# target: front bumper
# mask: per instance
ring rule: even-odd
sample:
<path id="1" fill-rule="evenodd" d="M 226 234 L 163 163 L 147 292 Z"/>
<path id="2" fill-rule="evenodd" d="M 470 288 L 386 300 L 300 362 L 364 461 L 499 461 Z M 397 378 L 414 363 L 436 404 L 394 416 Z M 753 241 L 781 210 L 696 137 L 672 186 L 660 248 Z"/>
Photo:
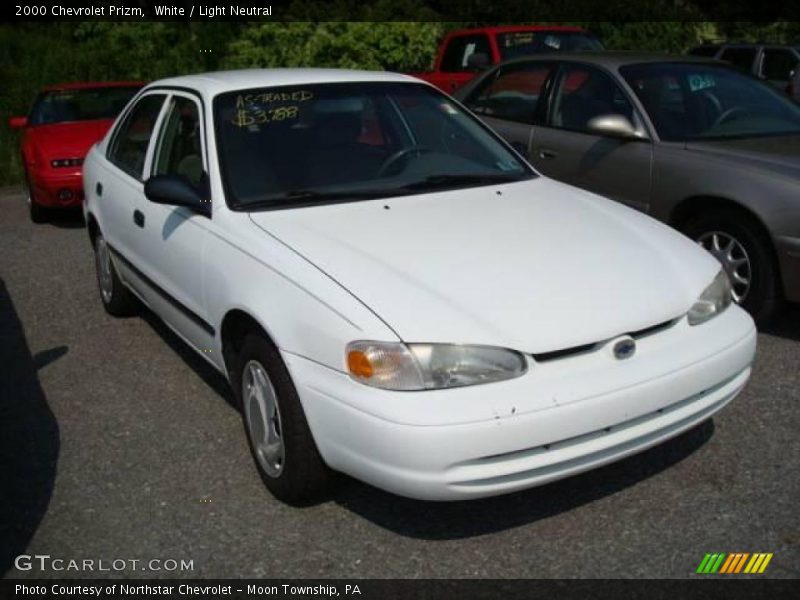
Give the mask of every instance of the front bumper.
<path id="1" fill-rule="evenodd" d="M 81 169 L 64 169 L 63 173 L 52 170 L 42 171 L 32 171 L 29 176 L 29 184 L 31 188 L 31 200 L 41 206 L 54 207 L 74 207 L 81 206 L 83 199 L 82 173 Z M 62 198 L 61 194 L 69 191 L 69 198 Z"/>
<path id="2" fill-rule="evenodd" d="M 597 467 L 651 447 L 707 419 L 739 393 L 748 379 L 755 350 L 756 331 L 749 316 L 736 306 L 701 326 L 690 327 L 684 318 L 668 329 L 639 340 L 636 356 L 620 362 L 603 350 L 532 366 L 527 375 L 511 381 L 459 389 L 422 392 L 393 392 L 378 390 L 356 383 L 345 374 L 291 354 L 284 353 L 321 454 L 330 467 L 397 494 L 426 500 L 455 500 L 495 495 L 535 486 Z"/>

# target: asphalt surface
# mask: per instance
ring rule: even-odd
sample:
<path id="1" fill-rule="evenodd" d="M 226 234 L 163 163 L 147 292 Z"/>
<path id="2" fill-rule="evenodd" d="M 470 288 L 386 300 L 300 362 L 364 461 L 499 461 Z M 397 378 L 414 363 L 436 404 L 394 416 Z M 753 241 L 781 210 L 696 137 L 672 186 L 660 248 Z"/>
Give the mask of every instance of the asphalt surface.
<path id="1" fill-rule="evenodd" d="M 744 393 L 712 420 L 665 444 L 613 465 L 537 489 L 488 500 L 446 504 L 426 503 L 399 498 L 344 477 L 327 500 L 308 508 L 290 508 L 273 499 L 262 484 L 248 452 L 239 414 L 231 405 L 225 382 L 149 313 L 117 321 L 103 312 L 96 287 L 92 254 L 82 222 L 71 217 L 34 227 L 19 189 L 0 189 L 0 571 L 5 577 L 105 576 L 109 573 L 14 569 L 14 556 L 41 554 L 63 559 L 192 560 L 193 571 L 145 571 L 129 568 L 111 575 L 142 577 L 376 577 L 380 578 L 691 577 L 706 552 L 774 552 L 774 557 L 763 577 L 800 577 L 800 308 L 791 306 L 768 333 L 761 333 L 754 375 Z"/>

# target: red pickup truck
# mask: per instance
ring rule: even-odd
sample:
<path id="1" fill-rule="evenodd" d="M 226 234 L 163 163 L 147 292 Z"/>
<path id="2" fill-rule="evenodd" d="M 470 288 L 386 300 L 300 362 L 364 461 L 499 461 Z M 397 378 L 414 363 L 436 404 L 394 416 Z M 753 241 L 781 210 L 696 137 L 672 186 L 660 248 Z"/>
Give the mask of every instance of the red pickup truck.
<path id="1" fill-rule="evenodd" d="M 490 27 L 460 30 L 449 33 L 440 43 L 432 72 L 412 73 L 412 75 L 431 83 L 448 93 L 452 93 L 472 79 L 480 71 L 500 62 L 521 56 L 546 52 L 565 51 L 572 52 L 602 50 L 603 46 L 594 35 L 578 27 L 558 26 L 532 26 L 512 26 Z"/>

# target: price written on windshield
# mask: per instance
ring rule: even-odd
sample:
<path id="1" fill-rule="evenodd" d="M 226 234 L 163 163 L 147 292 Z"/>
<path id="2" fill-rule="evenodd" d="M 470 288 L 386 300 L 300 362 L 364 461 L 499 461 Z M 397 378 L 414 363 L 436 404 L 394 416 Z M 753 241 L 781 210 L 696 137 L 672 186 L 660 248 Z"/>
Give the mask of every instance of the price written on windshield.
<path id="1" fill-rule="evenodd" d="M 233 120 L 233 124 L 239 127 L 246 127 L 246 126 L 263 124 L 297 118 L 299 111 L 299 106 L 281 106 L 270 109 L 263 109 L 251 110 L 243 109 L 237 110 L 236 116 Z"/>
<path id="2" fill-rule="evenodd" d="M 283 121 L 297 118 L 300 110 L 299 103 L 306 102 L 313 98 L 313 93 L 306 91 L 282 92 L 267 92 L 256 94 L 246 94 L 238 96 L 236 102 L 236 114 L 231 123 L 239 127 L 245 127 L 279 121 Z M 271 104 L 288 102 L 293 104 L 282 104 L 270 107 Z"/>

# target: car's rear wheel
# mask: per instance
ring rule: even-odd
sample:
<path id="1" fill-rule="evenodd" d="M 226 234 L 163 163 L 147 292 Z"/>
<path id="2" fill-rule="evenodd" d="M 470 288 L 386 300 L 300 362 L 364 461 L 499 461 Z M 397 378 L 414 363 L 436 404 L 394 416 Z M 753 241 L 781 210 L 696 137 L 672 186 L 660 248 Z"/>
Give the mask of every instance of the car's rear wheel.
<path id="1" fill-rule="evenodd" d="M 330 472 L 319 454 L 294 385 L 279 353 L 272 344 L 258 334 L 250 334 L 244 339 L 237 360 L 232 385 L 241 409 L 245 429 L 251 452 L 266 487 L 279 499 L 290 504 L 302 504 L 315 500 L 325 491 L 330 479 Z"/>
<path id="2" fill-rule="evenodd" d="M 104 308 L 110 315 L 119 317 L 131 315 L 137 311 L 137 300 L 120 279 L 115 268 L 108 245 L 102 234 L 98 233 L 95 238 L 94 242 L 95 262 L 99 291 Z"/>
<path id="3" fill-rule="evenodd" d="M 684 233 L 697 242 L 719 260 L 730 279 L 733 291 L 733 299 L 749 312 L 760 325 L 767 322 L 779 307 L 782 297 L 778 270 L 768 237 L 753 219 L 740 211 L 732 209 L 717 209 L 690 219 L 684 229 Z"/>

